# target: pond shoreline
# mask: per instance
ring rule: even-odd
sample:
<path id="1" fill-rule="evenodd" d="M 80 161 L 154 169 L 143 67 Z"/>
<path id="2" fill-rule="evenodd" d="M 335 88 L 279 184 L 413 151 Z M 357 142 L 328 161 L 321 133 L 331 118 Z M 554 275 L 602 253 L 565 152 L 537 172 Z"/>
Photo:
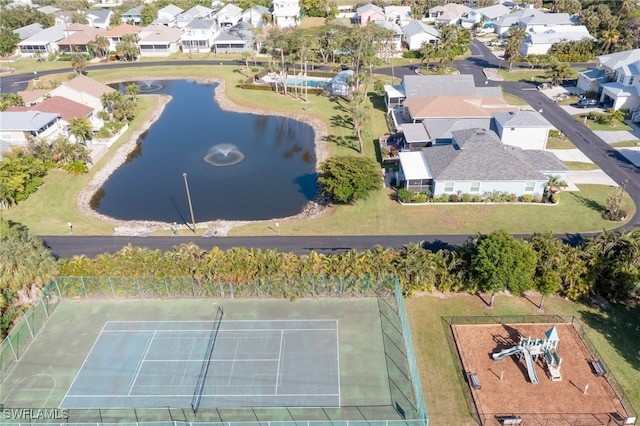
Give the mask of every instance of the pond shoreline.
<path id="1" fill-rule="evenodd" d="M 141 126 L 129 136 L 128 140 L 120 146 L 112 157 L 94 176 L 89 183 L 81 191 L 78 197 L 78 208 L 81 213 L 114 225 L 113 236 L 147 236 L 154 232 L 172 229 L 172 224 L 166 222 L 152 221 L 126 221 L 100 214 L 91 208 L 90 201 L 108 179 L 125 161 L 127 157 L 135 148 L 140 135 L 149 129 L 160 117 L 172 97 L 165 95 L 146 95 L 142 94 L 138 96 L 156 96 L 160 98 L 154 110 Z M 321 120 L 306 114 L 298 113 L 287 113 L 250 108 L 238 105 L 228 98 L 225 92 L 225 81 L 211 78 L 190 78 L 186 80 L 219 84 L 214 91 L 214 98 L 221 108 L 228 111 L 290 118 L 310 125 L 314 132 L 314 146 L 316 161 L 316 167 L 328 158 L 327 138 L 328 134 L 326 126 Z M 250 221 L 219 220 L 196 223 L 196 229 L 206 229 L 202 236 L 226 236 L 230 230 L 235 227 L 250 223 L 271 223 L 278 221 L 298 220 L 319 217 L 328 211 L 327 203 L 318 192 L 314 200 L 307 203 L 302 212 L 294 216 L 264 220 Z M 156 76 L 153 80 L 186 79 L 183 77 L 168 77 L 160 79 Z M 178 231 L 191 229 L 185 224 L 178 224 Z M 109 81 L 104 84 L 120 83 L 122 81 Z M 137 80 L 145 80 L 145 77 L 138 77 Z"/>

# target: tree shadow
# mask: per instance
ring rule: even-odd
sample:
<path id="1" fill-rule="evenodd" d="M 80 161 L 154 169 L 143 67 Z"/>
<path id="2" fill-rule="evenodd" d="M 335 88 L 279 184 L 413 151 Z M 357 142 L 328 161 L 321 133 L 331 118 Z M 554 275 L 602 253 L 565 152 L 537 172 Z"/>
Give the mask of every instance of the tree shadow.
<path id="1" fill-rule="evenodd" d="M 605 311 L 596 312 L 583 310 L 580 311 L 583 322 L 606 338 L 616 352 L 626 360 L 634 370 L 640 370 L 640 339 L 634 339 L 629 337 L 640 335 L 640 305 L 636 304 L 613 304 Z"/>
<path id="2" fill-rule="evenodd" d="M 332 126 L 337 127 L 341 127 L 349 129 L 353 128 L 351 121 L 347 116 L 340 114 L 335 115 L 331 116 L 330 121 Z"/>
<path id="3" fill-rule="evenodd" d="M 356 136 L 347 137 L 349 136 L 342 136 L 330 135 L 326 138 L 327 142 L 336 144 L 338 146 L 344 147 L 350 149 L 354 151 L 359 152 L 359 146 Z"/>
<path id="4" fill-rule="evenodd" d="M 572 196 L 581 204 L 586 207 L 600 213 L 604 212 L 607 208 L 605 206 L 598 202 L 594 200 L 586 198 L 578 194 L 574 193 L 568 193 Z"/>

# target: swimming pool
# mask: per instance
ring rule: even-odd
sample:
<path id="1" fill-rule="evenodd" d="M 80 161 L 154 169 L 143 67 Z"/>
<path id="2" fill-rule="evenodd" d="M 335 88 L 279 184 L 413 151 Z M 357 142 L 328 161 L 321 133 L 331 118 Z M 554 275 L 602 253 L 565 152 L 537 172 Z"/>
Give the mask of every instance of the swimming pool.
<path id="1" fill-rule="evenodd" d="M 331 79 L 325 78 L 321 78 L 317 77 L 313 78 L 295 78 L 287 77 L 287 85 L 290 86 L 304 87 L 305 86 L 313 88 L 325 88 Z"/>

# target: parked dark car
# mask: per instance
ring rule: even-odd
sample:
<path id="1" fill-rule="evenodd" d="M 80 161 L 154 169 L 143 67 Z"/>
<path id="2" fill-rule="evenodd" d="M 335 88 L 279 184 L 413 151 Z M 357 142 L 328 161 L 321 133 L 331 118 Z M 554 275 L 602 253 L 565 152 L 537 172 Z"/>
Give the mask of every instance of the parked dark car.
<path id="1" fill-rule="evenodd" d="M 580 99 L 577 103 L 577 107 L 582 108 L 589 108 L 598 107 L 599 105 L 599 101 L 595 99 L 591 99 L 585 98 L 584 99 Z"/>

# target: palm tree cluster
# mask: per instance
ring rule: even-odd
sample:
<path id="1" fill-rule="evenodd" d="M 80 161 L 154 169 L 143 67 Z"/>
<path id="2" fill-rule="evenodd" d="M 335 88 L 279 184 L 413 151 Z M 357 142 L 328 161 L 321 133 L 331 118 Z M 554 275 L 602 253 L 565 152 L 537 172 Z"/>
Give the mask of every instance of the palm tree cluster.
<path id="1" fill-rule="evenodd" d="M 437 43 L 423 42 L 419 50 L 419 54 L 422 61 L 428 66 L 432 59 L 439 59 L 443 66 L 445 72 L 449 72 L 449 68 L 456 57 L 466 52 L 472 39 L 472 36 L 470 31 L 457 25 L 445 25 L 440 27 L 440 31 Z"/>
<path id="2" fill-rule="evenodd" d="M 420 291 L 465 292 L 490 292 L 507 291 L 518 295 L 527 290 L 538 290 L 542 296 L 560 295 L 574 300 L 597 293 L 614 300 L 623 300 L 636 294 L 640 287 L 640 230 L 604 232 L 578 246 L 569 245 L 551 235 L 538 233 L 518 240 L 504 231 L 476 235 L 460 247 L 432 251 L 414 243 L 396 250 L 379 246 L 367 251 L 352 250 L 337 254 L 327 255 L 315 252 L 299 256 L 292 253 L 250 248 L 235 248 L 225 251 L 215 247 L 207 252 L 192 244 L 177 246 L 170 252 L 129 246 L 114 254 L 101 254 L 92 259 L 81 255 L 60 261 L 60 276 L 107 277 L 152 277 L 159 280 L 168 277 L 192 277 L 199 294 L 211 295 L 220 293 L 220 288 L 234 287 L 234 294 L 256 297 L 300 297 L 308 295 L 310 283 L 338 283 L 341 289 L 363 289 L 363 283 L 385 282 L 388 276 L 397 276 L 404 293 L 409 295 Z M 328 286 L 325 295 L 334 295 L 337 287 Z"/>
<path id="3" fill-rule="evenodd" d="M 84 145 L 70 142 L 66 137 L 60 135 L 54 142 L 36 139 L 29 140 L 27 147 L 14 147 L 4 154 L 4 158 L 0 162 L 0 207 L 7 209 L 12 205 L 24 200 L 36 191 L 42 184 L 47 171 L 53 168 L 61 168 L 75 175 L 86 173 L 91 159 L 88 151 Z"/>

